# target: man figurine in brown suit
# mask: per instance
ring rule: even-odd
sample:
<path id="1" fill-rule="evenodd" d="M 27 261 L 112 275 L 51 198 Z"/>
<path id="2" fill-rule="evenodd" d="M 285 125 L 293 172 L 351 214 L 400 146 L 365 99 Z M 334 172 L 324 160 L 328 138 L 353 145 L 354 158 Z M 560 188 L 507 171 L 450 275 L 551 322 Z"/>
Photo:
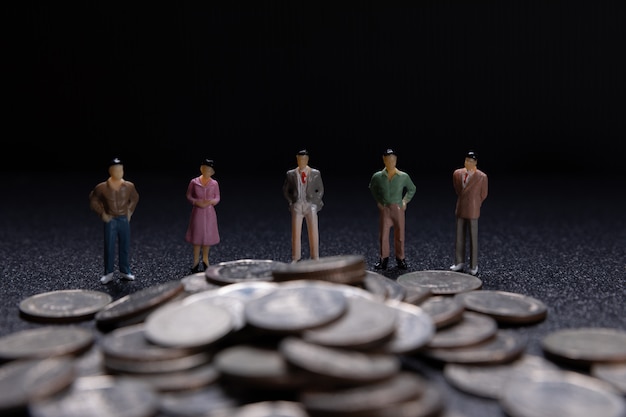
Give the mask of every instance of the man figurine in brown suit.
<path id="1" fill-rule="evenodd" d="M 449 268 L 453 271 L 461 271 L 465 268 L 466 234 L 469 229 L 470 245 L 470 267 L 468 272 L 475 276 L 478 272 L 478 222 L 481 206 L 488 194 L 488 178 L 486 174 L 477 168 L 477 156 L 473 151 L 469 151 L 465 157 L 464 168 L 456 169 L 453 173 L 453 184 L 457 197 L 455 213 L 456 221 L 455 264 Z"/>

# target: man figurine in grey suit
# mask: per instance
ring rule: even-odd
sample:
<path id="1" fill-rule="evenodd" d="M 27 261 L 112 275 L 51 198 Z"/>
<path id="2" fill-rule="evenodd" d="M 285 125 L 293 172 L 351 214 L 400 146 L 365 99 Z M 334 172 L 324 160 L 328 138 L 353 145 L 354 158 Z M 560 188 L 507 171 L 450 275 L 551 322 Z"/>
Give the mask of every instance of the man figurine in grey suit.
<path id="1" fill-rule="evenodd" d="M 287 171 L 283 187 L 283 193 L 289 204 L 292 220 L 292 263 L 301 260 L 301 236 L 303 219 L 305 218 L 309 241 L 310 257 L 315 260 L 319 258 L 318 212 L 322 210 L 324 189 L 320 171 L 308 166 L 309 156 L 307 149 L 303 149 L 296 153 L 297 167 Z"/>
<path id="2" fill-rule="evenodd" d="M 456 221 L 455 264 L 449 268 L 453 271 L 462 271 L 465 266 L 466 233 L 469 229 L 470 245 L 470 264 L 469 273 L 476 276 L 478 272 L 478 222 L 481 206 L 488 194 L 488 178 L 486 174 L 477 168 L 477 156 L 473 151 L 469 151 L 465 157 L 464 168 L 456 169 L 453 173 L 453 186 L 457 195 L 457 199 L 455 211 Z"/>

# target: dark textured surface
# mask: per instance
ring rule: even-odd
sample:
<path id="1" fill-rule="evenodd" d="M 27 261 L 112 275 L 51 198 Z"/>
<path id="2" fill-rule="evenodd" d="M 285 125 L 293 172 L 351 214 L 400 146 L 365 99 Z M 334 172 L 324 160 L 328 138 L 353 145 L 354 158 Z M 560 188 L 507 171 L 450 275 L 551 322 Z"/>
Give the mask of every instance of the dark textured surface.
<path id="1" fill-rule="evenodd" d="M 586 326 L 626 329 L 626 201 L 623 178 L 513 177 L 490 175 L 490 195 L 484 204 L 480 224 L 479 277 L 484 281 L 483 289 L 516 292 L 537 298 L 548 306 L 547 318 L 539 323 L 517 327 L 516 331 L 528 336 L 527 353 L 541 354 L 540 340 L 553 330 Z M 24 298 L 42 292 L 64 289 L 85 289 L 106 291 L 115 299 L 149 286 L 186 276 L 191 265 L 191 247 L 183 240 L 190 210 L 184 196 L 189 177 L 164 173 L 134 172 L 127 170 L 126 178 L 136 183 L 141 199 L 132 221 L 131 266 L 138 279 L 133 282 L 117 281 L 105 286 L 98 281 L 102 271 L 102 252 L 101 221 L 89 210 L 87 196 L 92 187 L 103 178 L 102 173 L 74 173 L 43 175 L 12 173 L 0 174 L 1 188 L 0 243 L 2 294 L 0 309 L 0 335 L 43 325 L 25 320 L 19 316 L 18 304 Z M 282 176 L 248 179 L 215 176 L 221 185 L 222 202 L 216 207 L 222 241 L 210 251 L 211 263 L 246 258 L 290 261 L 290 216 L 281 193 Z M 326 190 L 325 205 L 319 216 L 321 256 L 363 254 L 371 269 L 377 258 L 377 211 L 367 188 L 368 178 L 351 179 L 324 177 Z M 407 257 L 411 270 L 445 269 L 452 263 L 454 235 L 454 194 L 449 176 L 427 177 L 412 175 L 419 191 L 407 210 Z M 437 367 L 419 362 L 417 369 L 443 389 L 448 408 L 466 416 L 502 416 L 498 402 L 465 394 L 447 385 Z M 392 259 L 386 276 L 396 278 L 399 274 Z M 90 327 L 95 323 L 89 321 L 81 324 Z"/>

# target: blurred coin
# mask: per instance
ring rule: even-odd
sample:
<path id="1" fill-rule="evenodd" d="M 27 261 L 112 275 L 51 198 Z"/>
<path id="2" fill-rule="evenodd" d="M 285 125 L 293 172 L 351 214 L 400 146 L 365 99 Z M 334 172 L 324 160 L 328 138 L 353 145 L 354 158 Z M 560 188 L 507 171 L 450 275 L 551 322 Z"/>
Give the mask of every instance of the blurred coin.
<path id="1" fill-rule="evenodd" d="M 358 412 L 358 417 L 452 417 L 452 415 L 444 414 L 445 409 L 444 396 L 440 389 L 432 383 L 426 382 L 423 392 L 419 397 L 388 405 L 384 409 L 377 408 L 365 411 Z M 335 415 L 356 416 L 352 412 L 347 414 L 337 414 Z"/>
<path id="2" fill-rule="evenodd" d="M 112 302 L 96 313 L 95 318 L 98 324 L 109 325 L 135 318 L 143 319 L 150 311 L 172 299 L 184 291 L 184 285 L 178 280 L 174 280 L 148 287 L 137 291 Z"/>
<path id="3" fill-rule="evenodd" d="M 308 413 L 305 411 L 304 406 L 300 403 L 292 401 L 279 400 L 277 401 L 261 401 L 243 405 L 233 411 L 232 417 L 309 417 Z"/>
<path id="4" fill-rule="evenodd" d="M 222 286 L 217 284 L 208 282 L 204 272 L 199 272 L 184 277 L 180 280 L 184 287 L 184 291 L 188 294 L 193 294 L 214 289 L 221 287 Z"/>
<path id="5" fill-rule="evenodd" d="M 463 313 L 462 321 L 438 330 L 427 345 L 428 348 L 451 348 L 467 346 L 483 342 L 494 336 L 498 329 L 496 320 L 487 315 L 467 311 Z"/>
<path id="6" fill-rule="evenodd" d="M 455 297 L 464 305 L 466 309 L 491 316 L 500 323 L 513 324 L 523 324 L 534 323 L 545 319 L 547 312 L 547 308 L 544 303 L 532 297 L 516 293 L 501 291 L 493 291 L 481 290 L 479 291 L 473 291 L 455 295 Z"/>
<path id="7" fill-rule="evenodd" d="M 165 347 L 151 342 L 146 338 L 145 326 L 144 322 L 129 326 L 124 326 L 102 336 L 99 344 L 105 356 L 109 358 L 131 361 L 146 362 L 150 362 L 181 358 L 197 353 L 199 349 L 195 348 Z"/>
<path id="8" fill-rule="evenodd" d="M 25 411 L 28 404 L 32 401 L 49 397 L 56 394 L 70 385 L 76 376 L 72 359 L 66 356 L 46 359 L 36 359 L 18 360 L 0 366 L 0 414 L 6 415 Z"/>
<path id="9" fill-rule="evenodd" d="M 307 342 L 295 336 L 288 336 L 279 343 L 278 349 L 288 362 L 315 375 L 328 378 L 329 382 L 344 383 L 355 383 L 359 384 L 370 383 L 389 378 L 400 371 L 400 360 L 394 355 L 378 353 L 361 352 L 354 350 L 327 347 Z"/>
<path id="10" fill-rule="evenodd" d="M 220 376 L 220 374 L 212 363 L 209 362 L 180 371 L 175 371 L 151 373 L 144 373 L 124 374 L 124 376 L 146 383 L 159 392 L 166 392 L 192 390 L 200 388 L 216 382 Z"/>
<path id="11" fill-rule="evenodd" d="M 272 291 L 278 287 L 278 283 L 262 281 L 247 281 L 224 286 L 215 290 L 218 295 L 222 296 L 222 295 L 235 297 L 241 299 L 244 303 L 252 299 L 257 298 Z"/>
<path id="12" fill-rule="evenodd" d="M 524 354 L 519 358 L 509 363 L 492 365 L 472 365 L 453 363 L 446 364 L 443 370 L 443 375 L 448 382 L 457 388 L 463 391 L 477 396 L 494 399 L 498 399 L 501 395 L 502 391 L 509 380 L 526 372 L 544 369 L 559 369 L 554 363 L 540 356 Z"/>
<path id="13" fill-rule="evenodd" d="M 160 393 L 159 398 L 160 402 L 159 407 L 162 412 L 167 416 L 184 417 L 198 417 L 202 416 L 209 417 L 232 417 L 232 413 L 236 407 L 240 405 L 240 401 L 226 392 L 221 384 L 213 384 L 202 388 L 194 390 Z"/>
<path id="14" fill-rule="evenodd" d="M 300 262 L 281 265 L 273 270 L 273 276 L 276 281 L 302 280 L 306 279 L 327 281 L 345 284 L 355 284 L 362 283 L 366 275 L 365 268 L 365 258 L 360 255 L 339 255 L 337 256 L 321 257 L 315 260 L 305 260 Z"/>
<path id="15" fill-rule="evenodd" d="M 224 295 L 217 291 L 212 290 L 210 291 L 205 291 L 188 297 L 181 301 L 184 304 L 189 304 L 199 302 L 209 303 L 223 308 L 230 313 L 233 319 L 233 331 L 242 329 L 246 325 L 244 313 L 245 303 L 240 297 Z"/>
<path id="16" fill-rule="evenodd" d="M 458 322 L 462 320 L 465 309 L 463 304 L 453 296 L 433 296 L 428 298 L 418 305 L 429 315 L 430 315 L 436 327 L 440 329 Z"/>
<path id="17" fill-rule="evenodd" d="M 113 373 L 120 374 L 155 374 L 188 370 L 195 367 L 209 363 L 212 358 L 212 353 L 207 351 L 200 351 L 200 352 L 180 357 L 149 361 L 138 361 L 130 359 L 125 359 L 108 356 L 104 358 L 104 366 Z"/>
<path id="18" fill-rule="evenodd" d="M 610 417 L 623 417 L 626 413 L 626 403 L 623 397 L 617 393 L 610 384 L 593 377 L 570 371 L 556 370 L 535 370 L 510 380 L 503 389 L 500 399 L 500 405 L 507 414 L 513 417 L 539 417 L 552 416 L 585 417 L 595 416 Z"/>
<path id="19" fill-rule="evenodd" d="M 396 354 L 406 354 L 411 353 L 424 346 L 432 339 L 436 329 L 430 316 L 420 307 L 406 302 L 395 300 L 387 300 L 385 304 L 396 311 L 396 320 L 395 331 L 391 339 L 384 344 L 379 349 L 385 352 Z"/>
<path id="20" fill-rule="evenodd" d="M 174 301 L 159 307 L 147 316 L 145 323 L 145 335 L 148 340 L 156 344 L 167 347 L 191 348 L 207 346 L 217 341 L 232 331 L 234 320 L 231 314 L 224 308 L 212 303 L 192 303 L 186 304 L 182 301 Z"/>
<path id="21" fill-rule="evenodd" d="M 356 297 L 347 297 L 348 304 L 347 311 L 335 321 L 314 329 L 304 331 L 301 336 L 306 341 L 326 346 L 359 349 L 366 349 L 380 344 L 391 337 L 396 328 L 396 311 L 382 302 Z"/>
<path id="22" fill-rule="evenodd" d="M 57 397 L 29 404 L 30 417 L 153 417 L 158 410 L 158 399 L 154 390 L 149 386 L 141 382 L 121 377 L 103 376 L 78 377 L 69 391 Z"/>
<path id="23" fill-rule="evenodd" d="M 249 259 L 238 259 L 240 260 L 228 261 L 208 266 L 204 272 L 207 281 L 222 285 L 230 284 L 247 281 L 273 281 L 272 271 L 279 265 L 286 265 L 285 263 L 271 260 Z"/>
<path id="24" fill-rule="evenodd" d="M 519 357 L 523 352 L 527 343 L 526 339 L 519 334 L 512 331 L 498 330 L 493 337 L 481 343 L 469 346 L 457 348 L 424 348 L 418 351 L 419 354 L 429 359 L 445 363 L 484 364 L 496 364 L 509 362 Z"/>
<path id="25" fill-rule="evenodd" d="M 227 347 L 216 353 L 213 362 L 221 375 L 232 383 L 252 386 L 263 389 L 287 389 L 296 390 L 301 388 L 307 383 L 308 375 L 297 368 L 291 367 L 282 354 L 274 347 L 265 347 L 246 344 L 240 344 Z"/>
<path id="26" fill-rule="evenodd" d="M 363 281 L 363 285 L 365 289 L 379 296 L 384 300 L 389 299 L 403 300 L 406 294 L 406 288 L 397 283 L 396 281 L 381 274 L 373 271 L 365 270 L 365 277 Z"/>
<path id="27" fill-rule="evenodd" d="M 59 322 L 73 320 L 91 319 L 100 310 L 112 301 L 112 297 L 108 294 L 103 292 L 78 289 L 71 290 L 60 290 L 42 293 L 31 296 L 21 301 L 19 305 L 19 309 L 23 316 L 30 319 Z"/>
<path id="28" fill-rule="evenodd" d="M 79 354 L 91 347 L 95 340 L 95 335 L 91 330 L 76 326 L 72 326 L 51 325 L 48 326 L 24 330 L 16 332 L 0 337 L 0 359 L 5 360 L 37 358 L 42 358 L 72 354 Z"/>
<path id="29" fill-rule="evenodd" d="M 626 395 L 626 362 L 622 362 L 618 363 L 594 363 L 591 367 L 591 375 L 610 383 L 624 395 Z"/>
<path id="30" fill-rule="evenodd" d="M 577 365 L 587 366 L 594 363 L 615 362 L 626 361 L 626 331 L 620 329 L 606 328 L 589 328 L 583 327 L 554 331 L 543 338 L 541 342 L 541 346 L 545 354 L 551 359 Z"/>
<path id="31" fill-rule="evenodd" d="M 425 287 L 429 289 L 433 295 L 452 295 L 482 288 L 482 280 L 474 276 L 459 272 L 438 270 L 426 270 L 424 271 L 414 271 L 400 275 L 397 279 L 398 283 L 408 288 L 419 287 Z"/>
<path id="32" fill-rule="evenodd" d="M 427 385 L 423 378 L 414 373 L 408 372 L 401 372 L 382 381 L 343 389 L 321 390 L 303 390 L 300 394 L 300 401 L 311 415 L 337 416 L 360 416 L 364 413 L 384 411 L 389 407 L 412 400 L 424 395 Z"/>
<path id="33" fill-rule="evenodd" d="M 347 309 L 348 304 L 345 296 L 340 292 L 332 288 L 333 284 L 314 280 L 299 280 L 283 283 L 270 292 L 260 297 L 247 301 L 244 312 L 247 323 L 262 329 L 279 332 L 296 332 L 321 326 L 329 323 L 340 317 Z"/>
<path id="34" fill-rule="evenodd" d="M 430 288 L 426 287 L 421 287 L 417 286 L 413 287 L 406 287 L 402 286 L 405 288 L 405 295 L 402 301 L 412 304 L 418 305 L 431 297 L 432 295 Z M 401 286 L 401 284 L 397 284 Z"/>

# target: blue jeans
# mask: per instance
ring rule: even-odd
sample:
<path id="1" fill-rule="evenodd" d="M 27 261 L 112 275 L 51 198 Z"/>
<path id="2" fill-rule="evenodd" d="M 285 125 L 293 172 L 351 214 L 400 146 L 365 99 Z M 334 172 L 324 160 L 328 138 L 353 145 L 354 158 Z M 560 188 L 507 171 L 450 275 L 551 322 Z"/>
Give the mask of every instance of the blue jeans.
<path id="1" fill-rule="evenodd" d="M 118 247 L 119 265 L 119 269 L 122 273 L 129 274 L 131 273 L 129 262 L 130 225 L 127 216 L 119 216 L 111 219 L 108 223 L 104 223 L 104 265 L 105 275 L 112 273 L 114 270 L 115 246 L 117 241 Z"/>

